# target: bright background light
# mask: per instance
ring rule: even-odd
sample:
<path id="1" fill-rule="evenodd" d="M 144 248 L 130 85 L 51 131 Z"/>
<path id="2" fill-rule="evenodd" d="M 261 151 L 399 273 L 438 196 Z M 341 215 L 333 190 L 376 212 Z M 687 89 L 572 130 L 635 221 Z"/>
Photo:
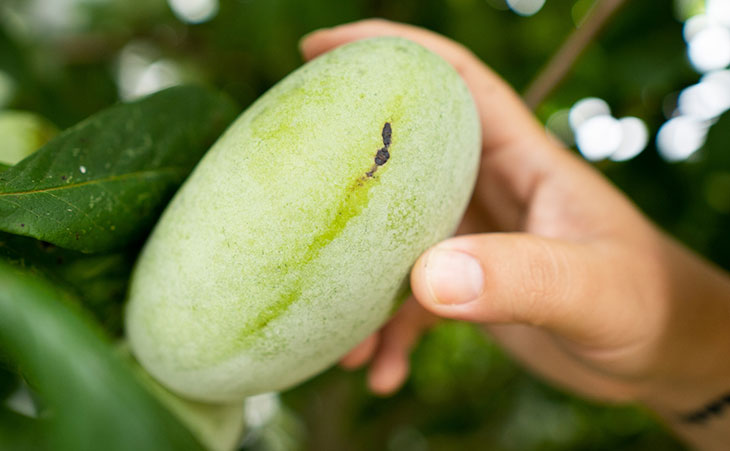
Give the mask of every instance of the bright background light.
<path id="1" fill-rule="evenodd" d="M 708 27 L 710 22 L 708 17 L 704 14 L 699 14 L 689 18 L 685 23 L 683 27 L 683 35 L 684 39 L 688 44 L 699 32 Z"/>
<path id="2" fill-rule="evenodd" d="M 168 0 L 168 4 L 175 15 L 184 22 L 195 24 L 202 23 L 210 20 L 217 15 L 219 7 L 218 0 Z"/>
<path id="3" fill-rule="evenodd" d="M 592 97 L 579 100 L 570 108 L 569 119 L 570 125 L 574 130 L 578 129 L 583 122 L 595 116 L 610 115 L 611 113 L 609 105 L 603 99 Z"/>
<path id="4" fill-rule="evenodd" d="M 276 414 L 280 409 L 280 401 L 277 393 L 265 393 L 246 398 L 244 407 L 245 411 L 244 415 L 248 428 L 259 428 L 265 426 Z"/>
<path id="5" fill-rule="evenodd" d="M 730 109 L 730 79 L 725 75 L 729 73 L 727 71 L 708 73 L 699 83 L 685 88 L 680 94 L 678 100 L 678 111 L 683 115 L 692 116 L 701 120 L 710 120 L 716 118 L 729 109 Z"/>
<path id="6" fill-rule="evenodd" d="M 726 68 L 730 63 L 730 0 L 706 0 L 704 11 L 690 17 L 684 22 L 683 35 L 688 47 L 687 52 L 690 62 L 697 71 L 702 73 Z"/>
<path id="7" fill-rule="evenodd" d="M 677 18 L 684 20 L 683 37 L 687 44 L 687 57 L 694 69 L 703 75 L 698 82 L 685 88 L 674 98 L 675 94 L 668 95 L 664 112 L 668 120 L 660 128 L 656 137 L 657 150 L 664 159 L 671 162 L 676 162 L 688 159 L 701 149 L 705 142 L 710 128 L 720 116 L 730 110 L 730 71 L 726 69 L 730 64 L 730 0 L 676 0 L 675 8 L 683 13 Z M 638 134 L 638 124 L 633 126 Z M 619 157 L 623 154 L 623 150 L 617 153 Z"/>
<path id="8" fill-rule="evenodd" d="M 647 126 L 641 119 L 634 117 L 625 117 L 618 120 L 621 130 L 621 141 L 617 149 L 610 155 L 610 159 L 614 161 L 624 161 L 629 160 L 635 157 L 645 149 L 649 141 L 649 132 Z"/>
<path id="9" fill-rule="evenodd" d="M 678 116 L 667 121 L 660 129 L 657 135 L 656 141 L 658 150 L 661 156 L 668 161 L 673 162 L 684 160 L 693 155 L 704 143 L 706 138 L 708 127 L 707 123 L 690 116 Z"/>
<path id="10" fill-rule="evenodd" d="M 726 28 L 716 25 L 712 25 L 699 31 L 691 37 L 689 42 L 688 53 L 689 58 L 694 67 L 700 72 L 722 69 L 726 67 L 730 64 L 730 31 Z"/>
<path id="11" fill-rule="evenodd" d="M 678 95 L 675 109 L 668 108 L 665 113 L 669 119 L 660 129 L 656 138 L 657 149 L 663 158 L 671 162 L 682 161 L 692 156 L 704 145 L 709 129 L 721 115 L 730 110 L 730 71 L 726 69 L 730 64 L 730 0 L 707 0 L 703 2 L 685 2 L 687 9 L 692 11 L 685 19 L 683 35 L 687 45 L 687 54 L 690 64 L 700 73 L 704 74 L 698 82 L 683 89 Z"/>
<path id="12" fill-rule="evenodd" d="M 730 27 L 730 1 L 726 0 L 706 0 L 706 6 L 707 16 L 711 18 L 713 22 L 726 27 Z"/>
<path id="13" fill-rule="evenodd" d="M 621 142 L 622 136 L 622 131 L 618 120 L 608 115 L 599 115 L 591 118 L 581 123 L 576 132 L 576 143 L 579 150 L 587 160 L 596 161 L 607 158 L 617 151 Z"/>
<path id="14" fill-rule="evenodd" d="M 646 125 L 641 119 L 634 117 L 626 117 L 619 119 L 612 116 L 609 105 L 602 99 L 594 97 L 589 97 L 580 100 L 572 106 L 568 114 L 568 121 L 575 137 L 576 146 L 582 155 L 589 161 L 597 161 L 608 159 L 615 161 L 624 161 L 634 158 L 646 148 L 649 140 L 649 133 Z M 557 117 L 548 121 L 548 125 L 552 131 L 551 124 L 561 119 Z M 568 143 L 564 138 L 563 142 Z"/>
<path id="15" fill-rule="evenodd" d="M 524 16 L 530 16 L 536 14 L 545 5 L 545 0 L 505 0 L 510 9 L 517 14 Z"/>
<path id="16" fill-rule="evenodd" d="M 141 42 L 132 42 L 123 48 L 117 59 L 117 80 L 120 98 L 127 101 L 132 100 L 174 85 L 181 83 L 181 72 L 177 64 L 170 60 L 158 59 L 154 47 Z"/>

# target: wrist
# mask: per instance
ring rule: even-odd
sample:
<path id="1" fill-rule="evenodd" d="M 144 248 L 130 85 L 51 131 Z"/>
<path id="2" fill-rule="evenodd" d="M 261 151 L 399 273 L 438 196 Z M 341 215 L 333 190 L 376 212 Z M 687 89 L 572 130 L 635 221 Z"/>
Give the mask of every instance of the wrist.
<path id="1" fill-rule="evenodd" d="M 664 265 L 662 288 L 667 306 L 655 355 L 656 361 L 645 380 L 638 384 L 637 398 L 671 422 L 697 422 L 700 418 L 710 420 L 712 412 L 730 408 L 730 403 L 725 402 L 726 396 L 730 394 L 730 326 L 730 279 L 725 272 L 697 256 L 677 243 L 669 240 L 659 258 Z"/>
<path id="2" fill-rule="evenodd" d="M 654 288 L 665 308 L 661 309 L 661 332 L 653 353 L 656 357 L 645 377 L 636 384 L 636 399 L 659 414 L 668 426 L 695 449 L 706 451 L 726 450 L 730 441 L 730 341 L 730 279 L 726 273 L 670 239 L 664 239 L 654 259 L 658 263 L 661 282 Z"/>

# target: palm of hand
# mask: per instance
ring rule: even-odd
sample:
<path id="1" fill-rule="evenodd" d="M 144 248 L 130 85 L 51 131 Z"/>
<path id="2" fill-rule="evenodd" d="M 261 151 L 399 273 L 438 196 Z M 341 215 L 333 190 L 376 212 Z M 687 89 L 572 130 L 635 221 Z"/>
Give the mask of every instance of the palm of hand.
<path id="1" fill-rule="evenodd" d="M 583 394 L 614 400 L 633 398 L 642 380 L 653 377 L 659 355 L 672 345 L 663 332 L 678 313 L 670 310 L 666 295 L 670 270 L 658 263 L 683 253 L 645 220 L 633 205 L 595 171 L 548 136 L 510 87 L 463 47 L 433 33 L 406 25 L 370 20 L 313 33 L 301 43 L 305 58 L 312 58 L 346 42 L 375 36 L 396 35 L 421 43 L 451 62 L 470 88 L 482 121 L 483 149 L 479 180 L 459 233 L 472 235 L 457 237 L 437 245 L 478 257 L 484 273 L 484 289 L 478 299 L 466 304 L 446 305 L 436 300 L 424 274 L 429 251 L 415 263 L 411 278 L 415 298 L 406 303 L 384 328 L 350 352 L 341 363 L 352 368 L 371 360 L 370 385 L 376 392 L 389 393 L 400 385 L 408 373 L 408 352 L 424 328 L 432 324 L 438 316 L 487 324 L 486 329 L 518 358 L 538 373 Z"/>
<path id="2" fill-rule="evenodd" d="M 620 400 L 634 398 L 633 385 L 625 380 L 642 375 L 643 369 L 636 362 L 645 361 L 657 338 L 651 323 L 638 324 L 626 315 L 627 322 L 601 321 L 601 310 L 633 310 L 621 304 L 628 302 L 648 309 L 655 306 L 644 304 L 640 298 L 652 297 L 644 292 L 591 293 L 590 287 L 577 287 L 573 292 L 563 284 L 581 285 L 580 274 L 564 275 L 573 271 L 570 262 L 562 261 L 548 250 L 548 255 L 520 269 L 531 282 L 526 285 L 531 292 L 520 293 L 520 289 L 512 289 L 514 303 L 529 302 L 543 304 L 513 309 L 513 313 L 506 323 L 486 324 L 485 328 L 498 342 L 531 369 L 559 384 L 585 395 L 601 399 Z M 459 234 L 494 232 L 521 232 L 581 247 L 588 259 L 596 259 L 602 268 L 595 268 L 616 283 L 640 276 L 644 262 L 632 260 L 631 242 L 622 242 L 622 238 L 639 235 L 649 230 L 643 220 L 623 198 L 615 192 L 598 176 L 586 170 L 583 163 L 558 151 L 552 156 L 567 159 L 569 170 L 554 171 L 554 167 L 565 168 L 557 163 L 538 168 L 535 161 L 523 162 L 518 176 L 509 165 L 491 163 L 490 158 L 500 159 L 485 148 L 483 165 L 473 198 L 459 230 Z M 597 298 L 616 295 L 609 309 L 596 307 Z M 561 312 L 567 302 L 577 303 L 571 311 Z M 566 316 L 566 324 L 550 317 L 556 314 Z M 629 288 L 649 288 L 637 283 Z M 572 318 L 584 323 L 570 325 Z M 596 283 L 593 278 L 581 282 Z M 543 146 L 553 145 L 545 140 Z"/>

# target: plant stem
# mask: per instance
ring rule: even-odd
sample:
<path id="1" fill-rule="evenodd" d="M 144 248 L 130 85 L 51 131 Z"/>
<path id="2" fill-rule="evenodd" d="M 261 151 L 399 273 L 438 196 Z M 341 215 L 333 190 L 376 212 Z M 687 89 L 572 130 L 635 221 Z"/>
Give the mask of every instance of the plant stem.
<path id="1" fill-rule="evenodd" d="M 524 94 L 524 101 L 534 111 L 545 99 L 565 78 L 577 60 L 614 14 L 625 2 L 625 0 L 597 0 L 576 29 L 572 32 L 529 85 Z"/>

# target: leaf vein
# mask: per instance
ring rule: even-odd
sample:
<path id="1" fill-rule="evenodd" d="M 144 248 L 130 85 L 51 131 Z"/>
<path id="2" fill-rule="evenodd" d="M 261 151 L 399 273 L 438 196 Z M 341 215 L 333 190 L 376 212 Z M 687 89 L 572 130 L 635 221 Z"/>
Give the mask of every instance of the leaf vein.
<path id="1" fill-rule="evenodd" d="M 102 183 L 121 181 L 131 178 L 139 177 L 143 178 L 152 175 L 154 176 L 164 172 L 172 173 L 180 176 L 186 172 L 180 168 L 161 168 L 152 170 L 138 171 L 119 175 L 115 175 L 97 179 L 76 183 L 45 188 L 11 192 L 0 192 L 0 199 L 4 196 L 15 196 L 42 193 L 66 189 L 70 189 Z"/>

